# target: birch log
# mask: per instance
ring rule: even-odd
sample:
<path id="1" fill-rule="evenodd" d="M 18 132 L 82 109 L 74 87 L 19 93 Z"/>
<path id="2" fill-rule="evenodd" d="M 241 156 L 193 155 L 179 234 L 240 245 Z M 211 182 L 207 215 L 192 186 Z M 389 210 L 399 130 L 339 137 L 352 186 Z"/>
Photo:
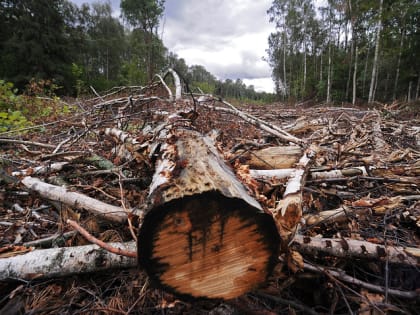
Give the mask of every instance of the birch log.
<path id="1" fill-rule="evenodd" d="M 25 254 L 0 259 L 0 281 L 16 279 L 32 280 L 38 278 L 47 278 L 69 276 L 69 275 L 101 271 L 114 268 L 127 268 L 136 266 L 136 260 L 137 259 L 113 254 L 96 245 L 88 245 L 84 246 L 80 246 L 56 248 L 37 250 L 32 251 Z M 112 247 L 135 251 L 136 246 L 135 242 L 129 242 L 127 243 L 109 243 Z"/>
<path id="2" fill-rule="evenodd" d="M 152 280 L 167 290 L 180 296 L 229 299 L 242 295 L 264 283 L 277 261 L 279 242 L 279 237 L 272 217 L 262 211 L 261 207 L 249 194 L 220 156 L 211 139 L 187 128 L 175 128 L 170 130 L 161 146 L 149 195 L 150 210 L 146 214 L 138 236 L 138 253 L 140 265 L 145 269 Z"/>
<path id="3" fill-rule="evenodd" d="M 299 251 L 301 253 L 316 255 L 323 252 L 338 257 L 354 257 L 370 259 L 379 259 L 383 261 L 387 260 L 391 263 L 402 264 L 420 267 L 420 249 L 412 247 L 392 246 L 387 246 L 366 241 L 351 239 L 343 239 L 319 238 L 296 235 L 293 240 L 292 247 Z"/>
<path id="4" fill-rule="evenodd" d="M 41 180 L 28 176 L 21 181 L 28 188 L 40 194 L 44 198 L 55 201 L 61 202 L 75 208 L 82 208 L 110 221 L 122 223 L 127 220 L 127 215 L 123 208 L 111 205 L 105 203 L 77 192 L 73 192 L 64 187 L 52 185 L 41 181 Z"/>

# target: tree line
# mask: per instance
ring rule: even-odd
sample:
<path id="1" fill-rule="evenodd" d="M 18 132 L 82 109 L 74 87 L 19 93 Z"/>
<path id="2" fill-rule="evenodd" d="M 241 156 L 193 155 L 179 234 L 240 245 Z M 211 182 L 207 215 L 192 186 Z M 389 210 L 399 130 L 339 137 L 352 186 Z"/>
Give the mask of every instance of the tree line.
<path id="1" fill-rule="evenodd" d="M 286 99 L 302 100 L 308 98 L 314 98 L 328 102 L 363 102 L 403 100 L 415 100 L 419 98 L 420 80 L 420 0 L 327 0 L 322 7 L 316 7 L 316 0 L 274 0 L 267 13 L 271 22 L 275 25 L 275 30 L 269 38 L 268 60 L 271 66 L 277 94 Z"/>
<path id="2" fill-rule="evenodd" d="M 151 81 L 154 75 L 169 67 L 174 67 L 193 89 L 226 97 L 247 98 L 257 100 L 272 99 L 273 95 L 265 93 L 256 93 L 253 86 L 247 86 L 240 80 L 234 81 L 230 80 L 222 81 L 218 80 L 201 65 L 188 66 L 184 60 L 168 50 L 164 45 L 158 34 L 160 20 L 164 12 L 165 0 L 122 0 L 120 5 L 121 17 L 117 17 L 113 14 L 110 2 L 99 1 L 92 4 L 85 4 L 78 6 L 68 0 L 0 0 L 0 79 L 14 83 L 21 90 L 34 78 L 38 80 L 53 80 L 63 94 L 79 95 L 87 91 L 88 87 L 93 86 L 97 91 L 105 90 L 113 86 L 126 85 L 144 85 Z"/>

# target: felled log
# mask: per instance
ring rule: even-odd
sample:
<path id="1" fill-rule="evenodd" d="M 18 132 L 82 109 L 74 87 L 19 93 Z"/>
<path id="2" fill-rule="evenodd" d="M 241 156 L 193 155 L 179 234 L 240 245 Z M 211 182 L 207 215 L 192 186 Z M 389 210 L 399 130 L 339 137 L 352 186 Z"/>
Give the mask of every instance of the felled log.
<path id="1" fill-rule="evenodd" d="M 392 246 L 387 246 L 366 241 L 344 238 L 338 239 L 309 237 L 300 235 L 296 235 L 291 246 L 302 253 L 316 255 L 320 253 L 326 253 L 338 257 L 355 257 L 369 259 L 380 260 L 384 261 L 387 260 L 391 263 L 402 264 L 419 267 L 420 263 L 420 249 L 412 247 Z"/>
<path id="2" fill-rule="evenodd" d="M 293 168 L 298 161 L 302 154 L 302 149 L 298 146 L 278 146 L 274 147 L 271 147 L 255 151 L 250 151 L 241 156 L 246 159 L 246 163 L 253 169 L 263 169 L 261 170 L 278 169 Z"/>
<path id="3" fill-rule="evenodd" d="M 124 223 L 127 219 L 127 215 L 123 208 L 111 205 L 105 203 L 77 192 L 73 192 L 64 187 L 52 185 L 41 181 L 41 180 L 28 176 L 21 181 L 25 186 L 35 192 L 39 193 L 44 198 L 54 201 L 61 202 L 75 208 L 82 208 L 93 213 L 102 218 L 115 222 Z"/>
<path id="4" fill-rule="evenodd" d="M 127 268 L 136 266 L 136 259 L 114 254 L 96 245 L 87 245 L 85 246 L 80 246 L 56 248 L 35 250 L 22 255 L 0 259 L 0 281 L 16 279 L 32 280 L 33 279 L 69 276 L 69 275 L 101 271 L 114 268 Z M 135 250 L 135 242 L 129 242 L 127 243 L 109 243 L 113 247 L 131 251 Z"/>
<path id="5" fill-rule="evenodd" d="M 262 211 L 261 207 L 249 194 L 220 156 L 211 139 L 187 128 L 175 128 L 170 124 L 166 129 L 166 140 L 161 144 L 149 195 L 149 210 L 146 214 L 139 232 L 138 243 L 139 264 L 145 269 L 152 281 L 169 291 L 183 297 L 233 299 L 263 284 L 277 262 L 279 243 L 279 237 L 272 217 Z"/>

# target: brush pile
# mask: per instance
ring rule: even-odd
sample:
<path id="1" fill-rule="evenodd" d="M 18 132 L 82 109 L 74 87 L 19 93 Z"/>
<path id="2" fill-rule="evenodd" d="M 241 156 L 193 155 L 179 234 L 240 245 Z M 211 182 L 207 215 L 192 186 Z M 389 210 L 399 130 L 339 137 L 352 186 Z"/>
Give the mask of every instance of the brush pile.
<path id="1" fill-rule="evenodd" d="M 181 97 L 178 90 L 174 96 L 162 79 L 145 87 L 120 87 L 90 99 L 74 101 L 73 114 L 45 121 L 24 131 L 0 133 L 0 314 L 352 314 L 419 314 L 420 306 L 420 124 L 419 104 L 376 104 L 373 109 L 318 106 L 309 108 L 289 107 L 282 104 L 234 106 L 210 95 L 186 94 Z M 155 286 L 158 277 L 149 277 L 137 261 L 137 238 L 143 222 L 156 200 L 149 195 L 156 187 L 156 167 L 168 156 L 162 153 L 166 144 L 176 139 L 161 134 L 174 125 L 212 140 L 214 148 L 233 173 L 260 210 L 271 218 L 280 240 L 275 265 L 254 290 L 235 296 L 216 291 L 211 295 L 177 292 L 182 289 Z M 188 160 L 174 162 L 171 172 L 178 175 L 186 168 Z M 106 244 L 102 248 L 90 243 L 98 240 Z"/>

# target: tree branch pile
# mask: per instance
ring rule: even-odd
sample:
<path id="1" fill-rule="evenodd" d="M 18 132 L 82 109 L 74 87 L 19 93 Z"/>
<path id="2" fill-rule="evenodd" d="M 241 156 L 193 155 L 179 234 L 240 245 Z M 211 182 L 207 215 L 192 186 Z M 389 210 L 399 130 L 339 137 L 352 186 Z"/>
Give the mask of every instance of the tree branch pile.
<path id="1" fill-rule="evenodd" d="M 220 313 L 279 314 L 391 313 L 414 314 L 420 310 L 420 122 L 418 114 L 378 105 L 375 109 L 335 107 L 291 108 L 281 104 L 236 106 L 211 95 L 180 94 L 181 88 L 175 79 L 175 89 L 166 83 L 169 72 L 146 87 L 117 88 L 90 99 L 74 101 L 74 113 L 21 132 L 0 134 L 1 169 L 0 182 L 0 313 L 25 311 L 46 314 L 83 312 L 87 313 L 138 314 Z M 240 274 L 255 273 L 259 277 L 237 278 L 243 289 L 231 294 L 225 294 L 235 283 L 214 278 L 223 269 L 214 269 L 218 259 L 224 262 L 223 249 L 226 243 L 233 244 L 225 255 L 240 257 L 225 272 L 248 265 Z M 251 260 L 261 255 L 269 235 L 280 240 L 279 250 L 267 251 L 267 260 Z M 274 228 L 262 231 L 262 227 L 252 218 L 257 213 L 263 213 Z M 200 265 L 194 264 L 171 275 L 167 266 L 183 266 L 200 257 Z M 268 261 L 273 252 L 276 256 L 276 269 L 257 269 Z M 224 289 L 208 295 L 201 293 L 209 287 L 223 285 Z M 185 296 L 213 298 L 191 302 L 181 299 Z M 122 255 L 135 256 L 138 249 L 142 268 L 137 267 L 137 260 Z M 242 199 L 239 203 L 252 209 L 242 215 L 243 207 L 232 203 Z M 225 242 L 210 235 L 231 235 Z M 250 279 L 257 279 L 258 285 L 248 285 Z M 208 196 L 214 200 L 207 208 Z M 196 282 L 184 280 L 197 276 Z M 184 249 L 188 254 L 181 259 Z"/>

